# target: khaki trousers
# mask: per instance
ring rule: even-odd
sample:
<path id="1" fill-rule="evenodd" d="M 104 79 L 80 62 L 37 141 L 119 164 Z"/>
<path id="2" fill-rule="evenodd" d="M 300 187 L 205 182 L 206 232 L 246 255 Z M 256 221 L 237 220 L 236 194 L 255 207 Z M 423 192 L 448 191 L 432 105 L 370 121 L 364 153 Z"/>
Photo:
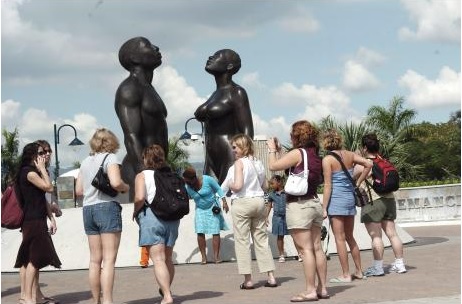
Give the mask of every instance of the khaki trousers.
<path id="1" fill-rule="evenodd" d="M 239 274 L 251 274 L 251 258 L 250 237 L 252 237 L 256 258 L 259 270 L 261 273 L 275 270 L 275 266 L 271 250 L 269 244 L 268 235 L 266 230 L 265 217 L 265 206 L 263 197 L 255 197 L 251 198 L 241 198 L 233 200 L 231 211 L 233 222 L 235 246 L 235 251 Z"/>

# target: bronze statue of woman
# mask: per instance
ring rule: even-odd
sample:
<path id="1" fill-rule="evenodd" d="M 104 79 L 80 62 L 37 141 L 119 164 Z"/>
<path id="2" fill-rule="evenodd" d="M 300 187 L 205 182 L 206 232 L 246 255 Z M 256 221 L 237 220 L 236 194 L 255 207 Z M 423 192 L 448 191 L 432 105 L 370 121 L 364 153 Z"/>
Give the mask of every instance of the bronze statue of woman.
<path id="1" fill-rule="evenodd" d="M 232 80 L 232 76 L 238 72 L 241 66 L 241 60 L 238 54 L 234 51 L 230 49 L 223 49 L 218 51 L 207 60 L 205 70 L 215 78 L 217 88 L 206 102 L 198 107 L 194 114 L 197 120 L 204 123 L 205 141 L 206 154 L 205 159 L 204 173 L 208 175 L 215 176 L 221 184 L 226 176 L 228 169 L 234 162 L 234 156 L 229 141 L 234 135 L 241 133 L 245 134 L 253 138 L 254 134 L 252 117 L 248 97 L 246 91 Z"/>

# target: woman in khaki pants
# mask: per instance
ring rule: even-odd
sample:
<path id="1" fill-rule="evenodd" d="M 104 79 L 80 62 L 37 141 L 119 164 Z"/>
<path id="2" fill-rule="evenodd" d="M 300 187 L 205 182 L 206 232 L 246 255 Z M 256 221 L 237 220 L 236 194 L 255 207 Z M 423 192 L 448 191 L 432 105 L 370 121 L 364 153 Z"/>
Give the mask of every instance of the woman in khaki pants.
<path id="1" fill-rule="evenodd" d="M 232 190 L 232 204 L 231 213 L 233 222 L 235 245 L 235 251 L 239 274 L 244 274 L 244 282 L 240 285 L 240 289 L 253 289 L 251 265 L 250 236 L 252 237 L 257 261 L 260 272 L 267 272 L 268 278 L 265 287 L 278 287 L 274 274 L 275 265 L 269 244 L 265 221 L 266 217 L 264 198 L 265 171 L 261 162 L 253 157 L 254 149 L 252 139 L 248 136 L 243 134 L 239 134 L 232 137 L 231 144 L 236 160 L 234 164 L 228 171 L 228 175 L 221 188 Z"/>

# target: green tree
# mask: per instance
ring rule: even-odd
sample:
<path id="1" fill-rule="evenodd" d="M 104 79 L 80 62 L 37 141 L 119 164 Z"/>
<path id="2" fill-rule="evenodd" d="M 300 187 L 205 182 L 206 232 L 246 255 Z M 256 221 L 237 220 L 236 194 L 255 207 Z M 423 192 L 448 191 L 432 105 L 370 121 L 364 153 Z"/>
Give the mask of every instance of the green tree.
<path id="1" fill-rule="evenodd" d="M 2 135 L 4 139 L 4 142 L 1 146 L 1 191 L 3 192 L 6 188 L 8 184 L 13 180 L 20 160 L 19 155 L 19 140 L 18 138 L 19 132 L 17 128 L 16 128 L 11 132 L 5 129 L 2 130 Z"/>
<path id="2" fill-rule="evenodd" d="M 321 131 L 325 131 L 329 129 L 336 129 L 341 135 L 343 139 L 345 149 L 352 151 L 358 151 L 361 147 L 361 142 L 362 136 L 368 132 L 368 126 L 362 122 L 358 124 L 351 122 L 346 122 L 342 124 L 337 123 L 331 116 L 327 116 L 321 120 L 320 127 Z"/>
<path id="3" fill-rule="evenodd" d="M 168 143 L 169 147 L 169 151 L 167 157 L 167 161 L 173 171 L 180 172 L 185 168 L 190 165 L 188 161 L 189 156 L 189 152 L 184 149 L 180 147 L 179 143 L 180 141 L 178 137 L 174 137 L 169 139 Z"/>
<path id="4" fill-rule="evenodd" d="M 391 101 L 388 108 L 380 106 L 373 106 L 368 109 L 366 123 L 378 136 L 382 141 L 382 154 L 386 157 L 393 157 L 393 151 L 397 146 L 406 142 L 413 135 L 413 129 L 410 125 L 418 113 L 412 109 L 403 109 L 404 97 L 400 96 L 394 96 Z"/>

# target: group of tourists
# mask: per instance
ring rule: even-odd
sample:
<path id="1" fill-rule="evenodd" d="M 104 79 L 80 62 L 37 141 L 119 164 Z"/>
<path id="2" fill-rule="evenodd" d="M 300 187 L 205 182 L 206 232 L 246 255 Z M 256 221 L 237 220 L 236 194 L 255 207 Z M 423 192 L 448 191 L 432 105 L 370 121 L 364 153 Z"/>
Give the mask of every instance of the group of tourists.
<path id="1" fill-rule="evenodd" d="M 198 176 L 193 168 L 186 168 L 182 174 L 188 195 L 195 203 L 195 229 L 202 265 L 207 263 L 205 234 L 212 234 L 213 263 L 220 263 L 220 231 L 229 229 L 222 212 L 231 212 L 237 270 L 243 279 L 240 289 L 249 290 L 256 288 L 252 277 L 251 241 L 255 250 L 256 261 L 260 272 L 267 275 L 265 287 L 274 288 L 279 286 L 267 231 L 268 217 L 273 207 L 273 233 L 283 237 L 278 239 L 279 262 L 284 262 L 283 235 L 290 233 L 297 250 L 305 278 L 304 290 L 290 298 L 290 302 L 302 302 L 330 298 L 327 284 L 349 283 L 354 279 L 384 275 L 382 229 L 390 240 L 395 259 L 390 271 L 406 273 L 403 257 L 403 245 L 395 230 L 396 208 L 393 193 L 378 194 L 372 190 L 372 203 L 361 208 L 361 218 L 372 240 L 373 266 L 363 270 L 359 248 L 353 234 L 356 211 L 354 187 L 366 187 L 371 181 L 372 158 L 379 157 L 380 144 L 375 134 L 363 135 L 361 151 L 352 152 L 344 149 L 342 138 L 335 129 L 322 133 L 310 122 L 303 120 L 294 123 L 291 128 L 290 137 L 293 149 L 284 154 L 276 138 L 267 139 L 269 170 L 298 174 L 308 169 L 308 191 L 300 195 L 285 193 L 282 178 L 278 175 L 271 177 L 269 185 L 262 162 L 255 158 L 253 139 L 244 134 L 234 135 L 229 143 L 236 158 L 220 186 L 215 178 L 205 174 Z M 119 193 L 129 192 L 130 186 L 122 178 L 120 163 L 115 153 L 119 150 L 119 141 L 112 131 L 102 128 L 95 131 L 90 141 L 91 154 L 82 161 L 76 184 L 76 196 L 83 196 L 83 220 L 90 253 L 89 280 L 93 303 L 113 303 L 113 291 L 116 259 L 121 237 L 122 225 L 120 198 L 110 196 L 91 185 L 101 163 L 108 176 L 111 187 Z M 21 229 L 23 238 L 15 265 L 21 269 L 21 292 L 20 303 L 60 303 L 55 299 L 43 295 L 39 283 L 39 269 L 49 265 L 60 268 L 61 264 L 50 237 L 57 229 L 54 217 L 60 214 L 59 208 L 48 202 L 46 193 L 53 193 L 53 187 L 47 169 L 52 151 L 47 144 L 31 143 L 24 147 L 16 180 L 24 207 L 25 218 Z M 153 143 L 142 151 L 142 170 L 136 174 L 134 183 L 134 209 L 133 218 L 139 226 L 139 246 L 146 249 L 152 262 L 162 304 L 173 303 L 171 288 L 175 273 L 174 263 L 172 257 L 180 220 L 165 220 L 158 217 L 145 203 L 152 201 L 156 193 L 155 172 L 168 166 L 163 148 Z M 321 239 L 321 229 L 325 218 L 329 219 L 334 237 L 342 272 L 327 282 L 327 262 Z M 349 268 L 347 243 L 356 269 L 351 273 Z M 322 200 L 318 196 L 319 185 L 324 185 Z M 356 180 L 354 185 L 350 182 L 347 173 Z M 340 158 L 347 171 L 342 170 L 342 165 L 334 154 Z M 321 148 L 328 153 L 322 158 L 320 154 Z M 219 212 L 212 212 L 214 206 L 219 207 Z M 264 195 L 271 190 L 268 201 Z"/>

